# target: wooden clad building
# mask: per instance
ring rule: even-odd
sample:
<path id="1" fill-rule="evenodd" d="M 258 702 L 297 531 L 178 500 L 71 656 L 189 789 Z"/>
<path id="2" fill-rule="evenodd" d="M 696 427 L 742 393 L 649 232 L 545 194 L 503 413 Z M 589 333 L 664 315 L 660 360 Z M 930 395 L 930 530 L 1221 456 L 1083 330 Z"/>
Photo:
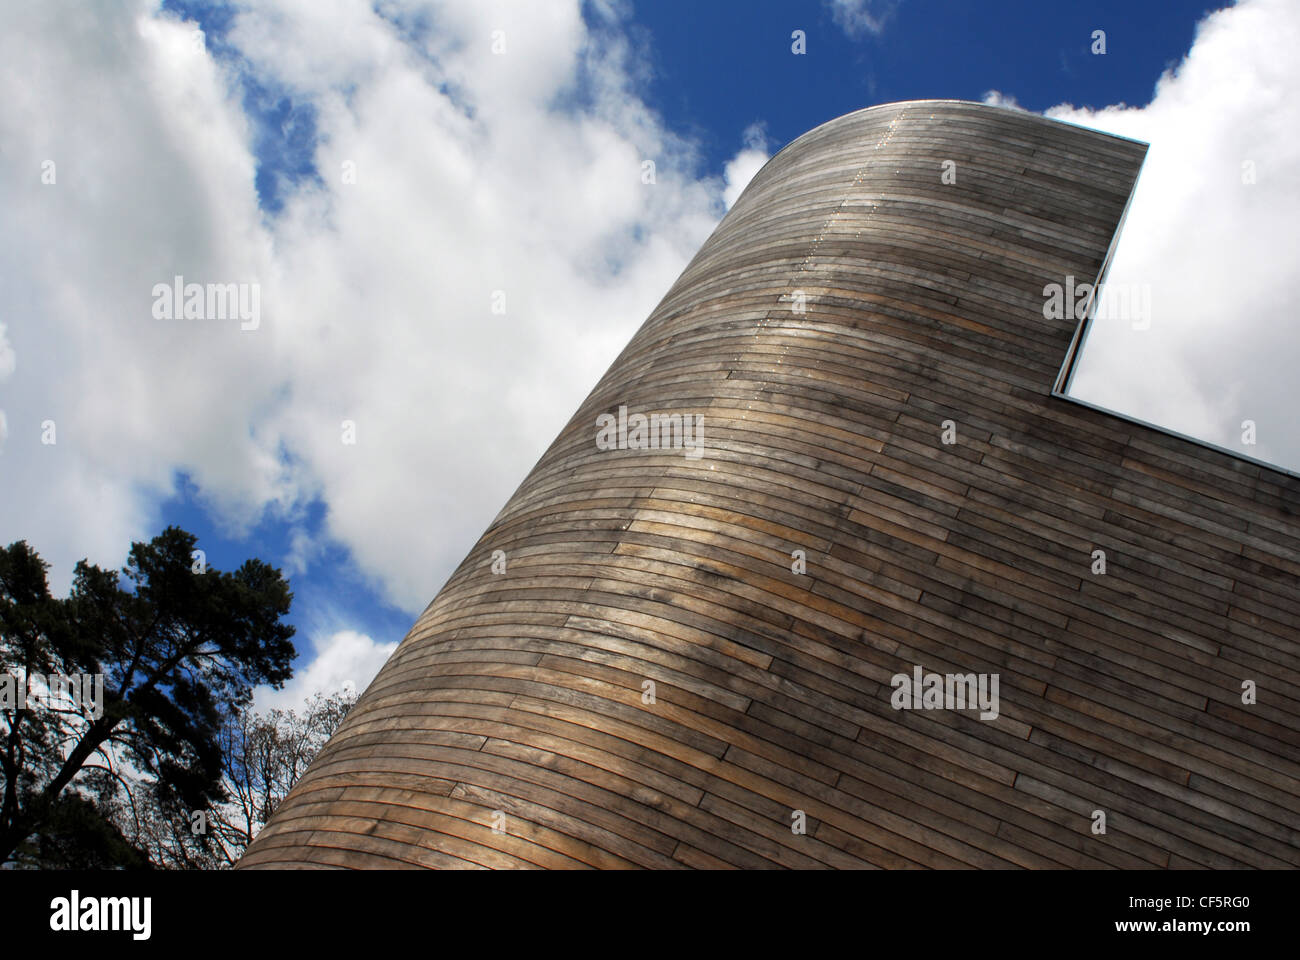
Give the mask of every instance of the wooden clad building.
<path id="1" fill-rule="evenodd" d="M 787 146 L 761 170 L 425 612 L 240 863 L 242 867 L 1189 867 L 1300 867 L 1300 478 L 1055 395 L 1079 323 L 1044 318 L 1045 286 L 1098 278 L 1136 182 L 1146 145 L 1014 111 L 965 102 L 923 101 L 872 107 L 826 123 Z M 905 698 L 900 679 L 939 675 L 938 697 Z M 951 674 L 997 702 L 954 705 Z"/>

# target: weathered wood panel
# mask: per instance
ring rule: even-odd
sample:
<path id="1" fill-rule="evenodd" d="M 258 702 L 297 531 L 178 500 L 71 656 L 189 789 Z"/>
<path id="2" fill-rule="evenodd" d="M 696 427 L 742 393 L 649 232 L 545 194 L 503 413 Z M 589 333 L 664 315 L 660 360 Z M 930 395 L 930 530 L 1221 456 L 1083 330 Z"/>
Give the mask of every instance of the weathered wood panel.
<path id="1" fill-rule="evenodd" d="M 1096 279 L 1134 184 L 1146 146 L 1017 112 L 960 102 L 926 101 L 874 107 L 832 121 L 793 142 L 759 173 L 436 598 L 244 858 L 241 866 L 458 867 L 1287 867 L 1300 865 L 1300 540 L 1294 523 L 1300 480 L 1050 395 L 1076 324 L 1043 319 L 1044 284 Z M 894 710 L 891 677 L 925 672 L 998 675 L 998 718 L 967 710 Z M 676 449 L 598 449 L 597 416 L 629 412 L 703 416 L 703 456 Z M 1242 703 L 1243 680 L 1257 685 L 1258 703 Z M 1106 551 L 1106 574 L 1092 572 L 1096 549 Z M 956 183 L 941 182 L 945 160 L 956 163 Z M 955 423 L 957 443 L 942 442 L 945 420 Z"/>

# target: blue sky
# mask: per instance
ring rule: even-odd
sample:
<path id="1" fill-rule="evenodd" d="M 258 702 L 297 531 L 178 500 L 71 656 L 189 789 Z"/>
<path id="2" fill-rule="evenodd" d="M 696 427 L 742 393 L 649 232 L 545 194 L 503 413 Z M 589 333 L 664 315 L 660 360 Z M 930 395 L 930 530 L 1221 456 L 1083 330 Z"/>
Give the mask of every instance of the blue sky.
<path id="1" fill-rule="evenodd" d="M 655 72 L 648 99 L 675 127 L 696 133 L 718 170 L 747 124 L 762 121 L 773 144 L 779 147 L 822 122 L 871 104 L 923 98 L 980 100 L 991 88 L 1012 95 L 1028 110 L 1041 111 L 1063 102 L 1100 107 L 1118 103 L 1145 104 L 1152 96 L 1156 78 L 1187 54 L 1200 16 L 1213 7 L 1202 0 L 1162 0 L 1158 3 L 1109 2 L 1049 3 L 1027 0 L 987 3 L 940 0 L 898 3 L 879 35 L 867 31 L 851 36 L 837 26 L 829 8 L 801 0 L 745 4 L 743 17 L 730 2 L 684 3 L 670 1 L 637 4 L 635 19 Z M 793 28 L 804 28 L 809 38 L 809 55 L 785 56 Z M 1107 58 L 1090 54 L 1094 29 L 1107 30 Z"/>
<path id="2" fill-rule="evenodd" d="M 174 523 L 197 534 L 211 564 L 227 570 L 252 555 L 284 566 L 293 584 L 302 680 L 279 704 L 345 678 L 364 685 L 767 155 L 820 123 L 863 106 L 916 98 L 990 99 L 1153 143 L 1115 272 L 1153 287 L 1165 310 L 1150 336 L 1099 326 L 1080 380 L 1088 399 L 1227 447 L 1243 416 L 1260 421 L 1261 447 L 1240 452 L 1300 468 L 1300 445 L 1287 384 L 1298 341 L 1274 320 L 1294 303 L 1294 258 L 1287 251 L 1300 197 L 1288 178 L 1297 157 L 1300 13 L 1286 0 L 1252 0 L 1209 18 L 1205 2 L 974 3 L 945 0 L 584 1 L 421 0 L 344 4 L 291 0 L 124 2 L 74 16 L 59 2 L 11 6 L 0 17 L 0 159 L 8 168 L 0 193 L 10 223 L 0 234 L 0 432 L 0 539 L 27 538 L 51 561 L 57 590 L 79 557 L 120 566 L 128 543 Z M 151 325 L 144 291 L 178 273 L 262 285 L 262 327 Z M 338 442 L 339 421 L 355 418 L 362 440 L 353 448 Z M 35 440 L 45 418 L 60 422 L 57 451 Z M 646 191 L 637 176 L 645 157 L 658 163 L 658 185 Z M 509 313 L 494 317 L 486 305 L 499 290 L 509 294 Z M 57 187 L 30 174 L 57 157 Z M 792 31 L 805 30 L 807 54 L 791 53 Z M 1245 161 L 1261 169 L 1258 185 L 1237 175 Z M 1091 52 L 1096 29 L 1106 31 L 1106 56 Z M 498 29 L 509 49 L 488 50 Z"/>

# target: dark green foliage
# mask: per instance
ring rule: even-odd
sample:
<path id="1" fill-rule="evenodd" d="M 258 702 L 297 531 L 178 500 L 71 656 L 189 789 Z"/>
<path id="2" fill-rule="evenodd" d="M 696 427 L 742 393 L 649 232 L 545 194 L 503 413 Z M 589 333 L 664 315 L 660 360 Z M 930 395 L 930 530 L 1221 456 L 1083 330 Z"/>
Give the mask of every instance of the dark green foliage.
<path id="1" fill-rule="evenodd" d="M 65 793 L 54 802 L 51 812 L 39 834 L 20 846 L 17 860 L 46 869 L 115 869 L 148 870 L 154 867 L 145 853 L 131 844 L 112 821 L 106 818 L 95 803 L 75 793 Z"/>
<path id="2" fill-rule="evenodd" d="M 102 716 L 86 708 L 62 711 L 44 702 L 1 711 L 0 773 L 5 788 L 0 813 L 0 863 L 10 858 L 18 846 L 36 833 L 56 862 L 69 862 L 68 837 L 80 834 L 95 857 L 132 859 L 114 839 L 115 829 L 102 822 L 124 782 L 123 763 L 152 788 L 151 804 L 166 816 L 180 817 L 225 802 L 221 732 L 232 711 L 246 707 L 257 684 L 281 686 L 291 673 L 293 627 L 282 622 L 293 598 L 279 570 L 253 558 L 232 573 L 195 570 L 195 536 L 172 526 L 148 543 L 134 543 L 121 575 L 81 561 L 68 599 L 50 597 L 43 560 L 22 540 L 0 551 L 0 674 L 103 674 Z M 100 814 L 100 827 L 86 808 L 67 797 L 93 792 L 99 800 L 83 802 Z"/>

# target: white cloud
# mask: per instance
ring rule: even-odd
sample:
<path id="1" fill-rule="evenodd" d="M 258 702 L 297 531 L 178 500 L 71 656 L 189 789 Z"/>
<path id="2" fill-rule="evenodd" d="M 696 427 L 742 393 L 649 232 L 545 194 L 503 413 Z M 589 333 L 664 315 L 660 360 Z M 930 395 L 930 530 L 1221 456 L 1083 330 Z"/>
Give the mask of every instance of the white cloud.
<path id="1" fill-rule="evenodd" d="M 1295 363 L 1300 354 L 1300 329 L 1292 320 L 1300 289 L 1294 234 L 1300 213 L 1300 87 L 1300 7 L 1289 0 L 1243 0 L 1237 6 L 1211 14 L 1201 23 L 1187 59 L 1160 79 L 1151 102 L 1141 109 L 1117 106 L 1095 111 L 1061 105 L 1047 115 L 1149 142 L 1151 146 L 1109 277 L 1110 284 L 1135 288 L 1149 284 L 1152 305 L 1150 330 L 1134 329 L 1132 318 L 1101 319 L 1094 325 L 1071 393 L 1078 397 L 1255 457 L 1300 471 L 1300 427 L 1294 415 Z M 1241 422 L 1250 418 L 1258 424 L 1258 446 L 1241 444 Z M 1246 163 L 1255 165 L 1256 184 L 1242 183 Z"/>
<path id="2" fill-rule="evenodd" d="M 313 538 L 302 526 L 296 526 L 289 532 L 289 550 L 284 559 L 283 571 L 286 576 L 292 577 L 306 573 L 323 552 L 325 545 L 317 538 Z"/>
<path id="3" fill-rule="evenodd" d="M 7 325 L 0 321 L 0 381 L 7 379 L 14 371 L 16 367 L 16 357 L 13 349 L 7 338 Z"/>
<path id="4" fill-rule="evenodd" d="M 8 422 L 0 526 L 4 542 L 25 537 L 51 562 L 54 588 L 65 588 L 77 558 L 119 566 L 129 542 L 156 534 L 157 508 L 183 469 L 214 514 L 236 535 L 269 511 L 291 522 L 314 497 L 327 504 L 324 535 L 345 545 L 390 601 L 415 614 L 426 604 L 712 229 L 724 205 L 722 179 L 696 180 L 696 148 L 670 133 L 631 88 L 641 70 L 616 26 L 617 5 L 596 5 L 597 26 L 584 24 L 578 3 L 327 3 L 316 0 L 267 0 L 237 13 L 228 38 L 260 83 L 316 110 L 318 183 L 290 192 L 280 217 L 265 218 L 256 201 L 254 139 L 235 77 L 194 43 L 194 28 L 136 0 L 66 17 L 57 4 L 5 5 L 0 24 L 0 142 L 6 143 L 0 201 L 7 218 L 0 246 L 18 365 L 6 392 Z M 242 332 L 237 321 L 158 321 L 151 316 L 151 290 L 179 273 L 189 282 L 259 283 L 261 328 Z M 299 535 L 283 561 L 304 570 L 320 546 Z M 41 445 L 39 423 L 57 423 L 57 445 Z M 46 159 L 56 161 L 56 184 L 40 183 Z M 643 160 L 656 161 L 656 184 L 641 181 Z M 343 420 L 355 421 L 357 444 L 342 443 Z M 490 310 L 497 290 L 505 291 L 505 315 Z M 491 51 L 497 30 L 504 32 L 505 53 Z"/>
<path id="5" fill-rule="evenodd" d="M 1016 110 L 1024 110 L 1014 96 L 1007 95 L 996 89 L 991 89 L 984 94 L 982 102 L 987 105 L 1004 107 Z"/>
<path id="6" fill-rule="evenodd" d="M 743 147 L 725 166 L 723 200 L 726 208 L 730 209 L 753 177 L 770 158 L 764 125 L 760 123 L 753 123 L 742 134 Z"/>
<path id="7" fill-rule="evenodd" d="M 898 0 L 825 0 L 835 22 L 851 37 L 857 37 L 867 33 L 878 35 L 882 32 L 887 21 L 898 6 Z"/>
<path id="8" fill-rule="evenodd" d="M 13 349 L 6 336 L 6 324 L 0 321 L 0 382 L 6 380 L 13 372 L 16 367 L 16 357 Z M 0 453 L 3 453 L 4 443 L 8 433 L 7 416 L 3 408 L 0 408 Z"/>
<path id="9" fill-rule="evenodd" d="M 175 466 L 193 467 L 204 489 L 236 520 L 275 493 L 267 455 L 245 439 L 272 372 L 272 359 L 212 326 L 163 327 L 150 321 L 150 290 L 173 270 L 231 279 L 255 275 L 262 254 L 243 119 L 209 60 L 192 54 L 189 32 L 176 22 L 151 19 L 140 4 L 91 8 L 69 17 L 55 4 L 6 5 L 0 37 L 0 138 L 6 145 L 0 202 L 7 219 L 0 240 L 0 271 L 7 279 L 13 348 L 21 359 L 6 390 L 9 425 L 0 523 L 8 540 L 24 537 L 56 564 L 55 581 L 66 584 L 73 561 L 85 555 L 115 565 L 123 559 L 129 538 L 146 533 L 150 499 L 169 491 Z M 41 444 L 42 421 L 53 420 L 56 444 Z M 41 182 L 48 160 L 54 183 Z"/>
<path id="10" fill-rule="evenodd" d="M 352 630 L 340 630 L 320 636 L 314 643 L 315 657 L 305 669 L 300 669 L 284 688 L 277 691 L 268 686 L 259 687 L 255 692 L 254 709 L 262 713 L 272 709 L 293 709 L 299 711 L 308 699 L 317 693 L 329 695 L 348 689 L 363 691 L 396 648 L 397 642 L 378 643 L 368 636 Z"/>

